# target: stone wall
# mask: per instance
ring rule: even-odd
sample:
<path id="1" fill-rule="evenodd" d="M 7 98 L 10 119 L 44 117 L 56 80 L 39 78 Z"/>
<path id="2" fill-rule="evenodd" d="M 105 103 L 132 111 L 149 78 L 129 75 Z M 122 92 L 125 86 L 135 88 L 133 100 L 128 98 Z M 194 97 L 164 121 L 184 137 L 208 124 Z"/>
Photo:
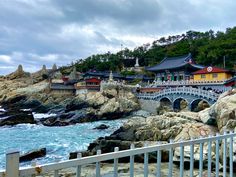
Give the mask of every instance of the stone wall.
<path id="1" fill-rule="evenodd" d="M 139 99 L 139 102 L 141 109 L 149 112 L 153 114 L 157 114 L 157 107 L 161 106 L 160 105 L 160 102 L 152 100 L 147 100 Z"/>

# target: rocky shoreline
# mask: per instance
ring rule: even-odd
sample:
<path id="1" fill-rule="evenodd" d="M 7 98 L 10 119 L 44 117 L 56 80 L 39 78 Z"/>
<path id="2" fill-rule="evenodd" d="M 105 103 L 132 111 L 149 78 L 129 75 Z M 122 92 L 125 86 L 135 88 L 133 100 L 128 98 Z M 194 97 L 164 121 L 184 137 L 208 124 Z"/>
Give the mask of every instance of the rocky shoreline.
<path id="1" fill-rule="evenodd" d="M 171 139 L 172 139 L 176 142 L 183 140 L 189 140 L 193 138 L 205 137 L 226 131 L 231 131 L 235 130 L 236 114 L 235 115 L 236 107 L 236 91 L 232 91 L 223 94 L 214 105 L 207 109 L 197 113 L 189 112 L 182 112 L 178 113 L 172 112 L 168 112 L 162 115 L 148 116 L 147 117 L 137 116 L 130 118 L 129 121 L 109 136 L 99 138 L 90 144 L 87 151 L 82 152 L 83 156 L 95 155 L 99 148 L 104 153 L 113 152 L 115 147 L 119 147 L 120 150 L 124 150 L 129 149 L 131 144 L 133 144 L 137 147 L 143 147 L 146 142 L 149 145 L 157 144 L 157 142 L 166 143 Z M 194 155 L 195 163 L 198 165 L 200 148 L 197 144 L 194 148 Z M 179 165 L 180 149 L 176 148 L 174 151 L 174 162 Z M 207 143 L 205 143 L 203 148 L 204 156 L 204 164 L 207 165 Z M 168 161 L 168 151 L 162 151 L 162 162 Z M 190 158 L 190 149 L 185 149 L 185 156 L 184 156 L 186 163 Z M 141 155 L 134 159 L 137 163 L 143 163 L 143 156 Z M 150 162 L 156 162 L 156 155 L 150 154 L 149 159 Z M 212 154 L 213 162 L 212 166 L 214 167 L 215 152 L 213 149 Z M 222 165 L 223 150 L 220 151 L 220 161 Z M 234 160 L 236 156 L 236 144 L 234 144 Z M 122 163 L 128 162 L 129 159 L 122 159 Z M 71 154 L 71 158 L 75 157 L 75 153 Z M 215 145 L 214 142 L 212 148 L 214 149 Z M 190 164 L 184 163 L 188 166 Z M 233 164 L 236 164 L 235 160 Z"/>
<path id="2" fill-rule="evenodd" d="M 9 81 L 4 85 L 0 86 L 0 88 L 6 88 L 1 91 L 5 96 L 0 99 L 0 105 L 7 111 L 1 112 L 0 117 L 0 126 L 9 125 L 15 125 L 21 123 L 31 123 L 42 124 L 46 126 L 63 126 L 77 124 L 75 123 L 89 122 L 101 120 L 112 120 L 121 118 L 130 115 L 134 111 L 138 110 L 139 106 L 138 101 L 134 94 L 129 91 L 125 90 L 124 93 L 120 94 L 118 88 L 109 89 L 94 93 L 90 92 L 86 94 L 80 94 L 76 96 L 68 96 L 51 94 L 48 90 L 48 84 L 44 82 L 22 88 L 16 88 L 10 92 L 7 92 L 10 83 L 7 83 L 13 81 Z M 50 117 L 39 119 L 34 119 L 32 112 L 53 114 L 55 115 Z M 31 90 L 36 90 L 34 92 Z"/>
<path id="3" fill-rule="evenodd" d="M 104 153 L 113 152 L 115 147 L 119 147 L 121 151 L 129 148 L 132 143 L 137 147 L 142 147 L 144 143 L 155 144 L 158 142 L 166 143 L 172 138 L 174 141 L 187 140 L 194 138 L 204 137 L 218 133 L 222 133 L 226 130 L 234 130 L 236 126 L 236 92 L 235 90 L 224 93 L 215 104 L 208 108 L 197 113 L 191 112 L 168 112 L 161 115 L 141 115 L 129 116 L 135 111 L 139 110 L 140 107 L 137 99 L 133 93 L 124 89 L 121 94 L 120 88 L 115 88 L 104 90 L 100 92 L 84 94 L 80 94 L 76 96 L 67 96 L 51 94 L 46 80 L 33 85 L 24 80 L 22 82 L 18 81 L 7 80 L 0 83 L 0 104 L 5 111 L 0 111 L 0 126 L 10 125 L 10 126 L 22 123 L 39 124 L 47 126 L 61 126 L 72 125 L 78 123 L 95 121 L 100 120 L 111 120 L 118 119 L 122 117 L 130 116 L 129 121 L 109 136 L 99 138 L 90 144 L 86 152 L 82 152 L 83 156 L 94 155 L 99 148 Z M 54 114 L 52 116 L 39 119 L 34 119 L 33 112 Z M 162 162 L 168 161 L 168 151 L 162 151 Z M 195 146 L 195 161 L 199 161 L 199 147 Z M 179 161 L 179 151 L 177 148 L 174 152 L 176 165 Z M 156 155 L 150 155 L 150 161 L 156 162 Z M 143 156 L 136 157 L 136 162 L 143 162 Z M 70 158 L 75 158 L 78 152 L 71 153 Z M 189 159 L 189 152 L 185 151 L 185 159 Z M 204 145 L 204 153 L 207 154 L 207 145 Z M 207 161 L 207 156 L 204 155 L 204 161 Z M 128 159 L 123 159 L 123 162 L 127 162 Z"/>

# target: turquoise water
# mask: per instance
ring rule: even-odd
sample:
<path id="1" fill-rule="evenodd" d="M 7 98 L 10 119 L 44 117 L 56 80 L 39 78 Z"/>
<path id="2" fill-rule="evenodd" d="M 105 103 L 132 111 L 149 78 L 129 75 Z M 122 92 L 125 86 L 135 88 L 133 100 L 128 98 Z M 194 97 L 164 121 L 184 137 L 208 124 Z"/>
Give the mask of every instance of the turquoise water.
<path id="1" fill-rule="evenodd" d="M 20 150 L 20 153 L 24 153 L 34 149 L 42 148 L 46 147 L 47 151 L 46 157 L 35 160 L 37 164 L 40 164 L 64 160 L 68 159 L 70 152 L 82 150 L 86 150 L 89 144 L 90 143 L 99 137 L 109 135 L 121 126 L 126 120 L 115 120 L 111 121 L 102 121 L 90 123 L 85 123 L 62 127 L 48 127 L 40 125 L 23 124 L 12 127 L 0 127 L 0 134 L 1 135 L 0 142 L 0 169 L 5 168 L 5 155 L 7 151 L 14 149 Z M 93 128 L 103 123 L 110 126 L 110 128 L 105 130 L 93 130 Z M 21 166 L 26 166 L 30 164 L 29 162 L 27 163 L 22 163 Z"/>

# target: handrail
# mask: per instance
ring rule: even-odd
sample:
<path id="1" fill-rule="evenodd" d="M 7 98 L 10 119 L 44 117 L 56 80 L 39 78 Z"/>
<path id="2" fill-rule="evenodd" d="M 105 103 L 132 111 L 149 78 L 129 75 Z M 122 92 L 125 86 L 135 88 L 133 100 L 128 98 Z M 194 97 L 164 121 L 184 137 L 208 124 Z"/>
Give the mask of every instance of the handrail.
<path id="1" fill-rule="evenodd" d="M 218 99 L 219 95 L 219 94 L 200 89 L 188 87 L 178 87 L 176 88 L 172 88 L 164 89 L 158 92 L 152 93 L 141 93 L 137 94 L 137 97 L 140 98 L 145 98 L 149 97 L 150 98 L 154 98 L 165 95 L 166 94 L 181 93 L 188 94 L 192 94 L 201 96 L 216 100 Z"/>
<path id="2" fill-rule="evenodd" d="M 19 175 L 22 176 L 38 174 L 44 174 L 49 172 L 63 169 L 67 168 L 80 166 L 109 160 L 119 159 L 118 158 L 134 156 L 136 155 L 148 153 L 155 152 L 168 149 L 172 149 L 178 147 L 188 146 L 192 146 L 196 144 L 202 144 L 207 142 L 207 143 L 215 141 L 219 141 L 223 140 L 227 143 L 226 139 L 230 138 L 231 141 L 236 135 L 236 133 L 232 132 L 229 133 L 225 133 L 222 135 L 216 134 L 218 135 L 213 136 L 185 141 L 175 142 L 171 142 L 167 144 L 160 144 L 138 148 L 130 149 L 129 150 L 117 151 L 109 153 L 91 156 L 87 157 L 83 157 L 78 159 L 69 160 L 55 163 L 46 164 L 35 167 L 30 167 L 20 168 L 19 171 Z M 5 175 L 5 171 L 0 171 L 0 177 L 2 177 Z M 234 150 L 230 147 L 230 151 Z M 231 146 L 232 141 L 231 143 L 230 141 L 230 146 Z M 227 154 L 224 154 L 224 158 L 225 156 Z M 210 147 L 208 146 L 208 148 L 212 148 Z M 226 165 L 226 161 L 225 164 L 223 165 Z"/>
<path id="3" fill-rule="evenodd" d="M 174 81 L 158 81 L 156 80 L 151 84 L 148 86 L 161 86 L 166 85 L 164 86 L 169 85 L 197 85 L 201 84 L 205 85 L 218 84 L 223 84 L 228 80 L 217 80 L 213 81 L 215 80 L 211 81 L 196 81 L 190 80 Z"/>

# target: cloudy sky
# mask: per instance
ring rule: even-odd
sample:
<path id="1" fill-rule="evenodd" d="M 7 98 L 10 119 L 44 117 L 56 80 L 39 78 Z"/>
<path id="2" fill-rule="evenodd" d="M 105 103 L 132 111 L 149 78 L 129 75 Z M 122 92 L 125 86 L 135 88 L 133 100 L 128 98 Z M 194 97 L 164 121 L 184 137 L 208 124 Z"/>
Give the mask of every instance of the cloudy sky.
<path id="1" fill-rule="evenodd" d="M 108 51 L 115 52 L 120 51 L 121 45 L 131 49 L 135 47 L 152 41 L 163 36 L 169 35 L 180 34 L 189 30 L 196 30 L 205 31 L 210 29 L 223 31 L 228 27 L 232 27 L 236 25 L 235 19 L 236 15 L 235 9 L 236 5 L 236 0 L 0 0 L 0 74 L 5 74 L 15 70 L 18 64 L 22 64 L 26 71 L 34 71 L 40 69 L 44 63 L 50 68 L 54 62 L 59 66 L 69 64 L 77 59 L 84 58 L 92 54 L 103 53 Z"/>

